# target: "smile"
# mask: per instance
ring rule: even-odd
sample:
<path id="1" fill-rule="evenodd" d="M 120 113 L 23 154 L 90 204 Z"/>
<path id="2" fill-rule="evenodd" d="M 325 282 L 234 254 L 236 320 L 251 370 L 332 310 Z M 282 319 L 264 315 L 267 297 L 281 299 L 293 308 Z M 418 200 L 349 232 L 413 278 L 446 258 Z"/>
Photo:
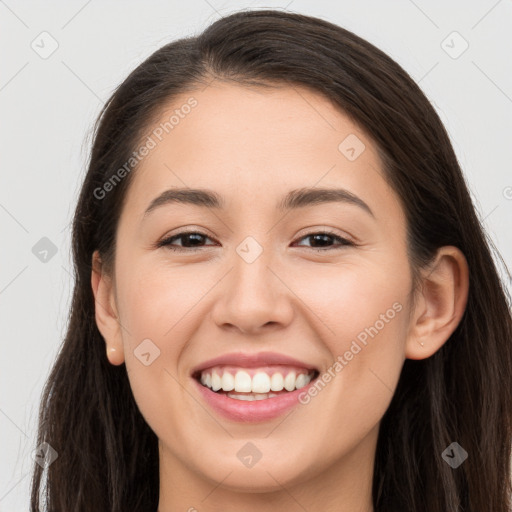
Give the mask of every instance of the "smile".
<path id="1" fill-rule="evenodd" d="M 273 353 L 261 353 L 253 355 L 233 354 L 220 357 L 205 363 L 194 369 L 191 375 L 202 398 L 213 411 L 232 421 L 257 422 L 270 420 L 281 415 L 293 407 L 299 405 L 299 395 L 308 389 L 319 375 L 319 371 L 315 368 L 289 357 Z"/>
<path id="2" fill-rule="evenodd" d="M 218 366 L 201 371 L 199 378 L 201 384 L 215 392 L 227 394 L 230 398 L 249 401 L 267 399 L 277 396 L 281 392 L 287 393 L 304 387 L 312 381 L 316 373 L 303 368 L 297 368 L 281 365 L 256 368 L 243 368 L 231 366 Z"/>

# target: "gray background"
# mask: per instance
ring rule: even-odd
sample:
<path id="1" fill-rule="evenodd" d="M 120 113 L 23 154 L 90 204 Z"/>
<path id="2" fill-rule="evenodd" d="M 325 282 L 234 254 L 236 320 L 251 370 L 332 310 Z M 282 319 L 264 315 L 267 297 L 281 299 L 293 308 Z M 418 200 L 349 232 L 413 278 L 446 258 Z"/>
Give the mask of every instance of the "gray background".
<path id="1" fill-rule="evenodd" d="M 195 34 L 217 18 L 242 8 L 273 7 L 318 16 L 347 28 L 381 48 L 409 72 L 435 106 L 450 135 L 486 230 L 508 264 L 512 261 L 512 174 L 510 170 L 510 147 L 512 143 L 512 75 L 510 67 L 512 4 L 509 0 L 451 1 L 402 0 L 398 1 L 322 1 L 240 2 L 213 0 L 126 2 L 115 1 L 44 2 L 0 0 L 2 71 L 0 76 L 1 156 L 0 218 L 2 229 L 0 291 L 2 350 L 0 361 L 0 511 L 28 511 L 28 493 L 38 407 L 41 390 L 65 332 L 72 286 L 69 224 L 86 165 L 92 125 L 104 101 L 129 72 L 159 47 L 173 39 Z M 45 255 L 32 248 L 46 236 L 58 252 Z M 54 54 L 40 56 L 54 44 L 59 44 Z"/>

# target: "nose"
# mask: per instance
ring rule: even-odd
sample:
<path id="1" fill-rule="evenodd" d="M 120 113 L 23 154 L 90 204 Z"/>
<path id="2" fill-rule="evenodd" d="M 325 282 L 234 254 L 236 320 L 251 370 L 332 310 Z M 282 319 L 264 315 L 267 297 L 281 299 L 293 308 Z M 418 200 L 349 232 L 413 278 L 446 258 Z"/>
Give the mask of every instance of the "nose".
<path id="1" fill-rule="evenodd" d="M 238 254 L 234 254 L 232 268 L 224 278 L 218 292 L 218 297 L 213 308 L 212 315 L 214 321 L 221 329 L 236 330 L 245 334 L 255 334 L 266 332 L 271 329 L 282 329 L 290 323 L 293 317 L 292 293 L 279 276 L 279 272 L 273 268 L 272 259 L 268 251 L 264 251 L 255 261 L 249 262 Z"/>

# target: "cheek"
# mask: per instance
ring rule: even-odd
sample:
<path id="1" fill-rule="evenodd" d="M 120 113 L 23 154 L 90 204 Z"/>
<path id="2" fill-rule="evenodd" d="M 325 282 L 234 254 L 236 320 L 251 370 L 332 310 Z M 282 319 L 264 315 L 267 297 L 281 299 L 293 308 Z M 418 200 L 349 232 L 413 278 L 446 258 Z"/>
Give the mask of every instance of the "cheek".
<path id="1" fill-rule="evenodd" d="M 340 428 L 348 428 L 352 425 L 366 423 L 369 428 L 384 414 L 398 381 L 405 357 L 405 343 L 408 330 L 408 296 L 411 283 L 409 273 L 405 271 L 399 272 L 397 263 L 388 263 L 382 260 L 377 264 L 345 266 L 335 270 L 325 267 L 307 279 L 297 280 L 301 285 L 297 293 L 309 307 L 302 310 L 310 316 L 308 321 L 317 326 L 317 332 L 322 334 L 322 342 L 330 352 L 333 364 L 324 371 L 325 378 L 332 393 L 332 403 L 344 404 L 360 420 L 345 425 L 343 418 L 335 415 L 334 422 Z"/>
<path id="2" fill-rule="evenodd" d="M 400 271 L 396 262 L 381 261 L 377 262 L 361 262 L 332 266 L 320 266 L 313 272 L 293 277 L 293 290 L 303 301 L 307 308 L 301 309 L 311 323 L 319 326 L 321 333 L 325 335 L 324 342 L 328 344 L 333 354 L 339 354 L 350 348 L 350 341 L 358 339 L 361 343 L 373 339 L 387 338 L 390 344 L 399 342 L 403 337 L 406 316 L 405 312 L 411 283 L 409 273 L 403 269 L 408 267 L 406 262 Z M 287 280 L 291 280 L 293 276 L 289 275 Z"/>
<path id="3" fill-rule="evenodd" d="M 186 318 L 187 314 L 207 291 L 204 281 L 200 279 L 189 269 L 183 267 L 165 268 L 159 268 L 151 265 L 143 266 L 132 265 L 130 271 L 122 274 L 120 269 L 118 291 L 120 316 L 130 335 L 124 332 L 123 336 L 131 345 L 139 343 L 145 338 L 153 339 L 163 350 L 165 339 L 167 344 L 171 338 L 173 343 L 181 338 L 175 334 L 181 331 L 187 322 Z"/>
<path id="4" fill-rule="evenodd" d="M 119 313 L 124 329 L 122 330 L 126 368 L 134 398 L 143 417 L 159 437 L 163 437 L 170 431 L 180 434 L 180 409 L 183 405 L 183 376 L 179 372 L 179 362 L 187 346 L 187 342 L 193 335 L 193 326 L 188 320 L 198 300 L 205 292 L 200 283 L 188 285 L 197 281 L 181 269 L 146 268 L 131 266 L 132 271 L 121 275 L 121 268 L 118 281 Z"/>

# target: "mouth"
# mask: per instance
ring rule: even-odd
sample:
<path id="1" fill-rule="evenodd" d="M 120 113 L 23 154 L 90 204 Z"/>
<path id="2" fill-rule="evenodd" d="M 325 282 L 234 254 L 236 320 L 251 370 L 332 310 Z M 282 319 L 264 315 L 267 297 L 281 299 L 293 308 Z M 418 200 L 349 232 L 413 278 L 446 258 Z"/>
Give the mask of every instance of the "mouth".
<path id="1" fill-rule="evenodd" d="M 318 370 L 286 365 L 270 365 L 254 368 L 241 367 L 226 365 L 218 365 L 194 373 L 193 378 L 204 387 L 213 392 L 235 400 L 250 401 L 266 400 L 296 391 L 305 387 L 317 378 L 319 374 Z"/>
<path id="2" fill-rule="evenodd" d="M 257 355 L 248 355 L 234 354 L 221 357 L 205 363 L 191 372 L 191 376 L 204 402 L 215 412 L 230 420 L 248 423 L 265 421 L 273 419 L 299 404 L 300 395 L 313 385 L 320 374 L 318 369 L 291 358 L 271 353 L 261 353 Z"/>

